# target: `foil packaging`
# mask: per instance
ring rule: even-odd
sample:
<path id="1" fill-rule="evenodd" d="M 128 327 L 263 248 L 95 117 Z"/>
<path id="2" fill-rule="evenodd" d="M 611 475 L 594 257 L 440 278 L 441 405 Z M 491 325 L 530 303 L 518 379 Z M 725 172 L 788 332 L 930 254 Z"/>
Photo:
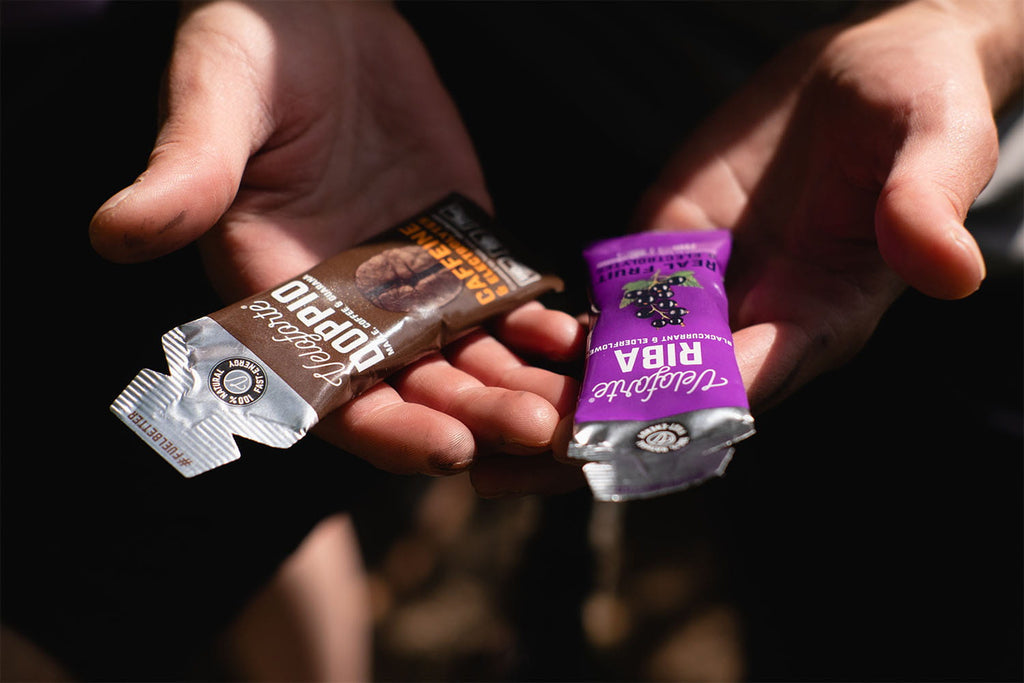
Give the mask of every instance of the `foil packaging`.
<path id="1" fill-rule="evenodd" d="M 733 445 L 755 433 L 733 346 L 723 280 L 731 249 L 731 234 L 724 230 L 696 232 L 649 232 L 601 241 L 588 247 L 583 254 L 589 268 L 592 311 L 585 368 L 568 455 L 584 462 L 583 470 L 596 500 L 619 501 L 646 498 L 681 490 L 722 474 L 734 453 Z"/>
<path id="2" fill-rule="evenodd" d="M 559 279 L 533 270 L 508 249 L 486 212 L 462 196 L 453 194 L 373 239 L 341 253 L 275 287 L 169 331 L 162 339 L 170 375 L 144 368 L 110 406 L 113 413 L 180 473 L 188 478 L 241 457 L 234 435 L 282 449 L 294 444 L 325 415 L 402 368 L 439 349 L 487 320 L 563 285 Z"/>

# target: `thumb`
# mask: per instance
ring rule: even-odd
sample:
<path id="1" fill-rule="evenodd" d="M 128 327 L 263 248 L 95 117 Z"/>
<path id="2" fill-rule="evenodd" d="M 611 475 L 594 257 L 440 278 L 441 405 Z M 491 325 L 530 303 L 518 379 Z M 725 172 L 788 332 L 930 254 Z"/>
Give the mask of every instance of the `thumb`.
<path id="1" fill-rule="evenodd" d="M 201 33 L 187 21 L 179 32 L 168 73 L 165 119 L 145 171 L 130 185 L 111 197 L 97 210 L 90 224 L 90 239 L 94 248 L 103 256 L 117 262 L 139 262 L 160 256 L 189 244 L 213 226 L 233 202 L 250 154 L 259 147 L 258 132 L 261 126 L 257 113 L 263 111 L 252 68 L 241 55 L 210 38 L 200 39 Z"/>
<path id="2" fill-rule="evenodd" d="M 911 132 L 882 189 L 875 215 L 877 242 L 883 258 L 909 285 L 930 296 L 945 299 L 963 298 L 977 290 L 987 273 L 980 248 L 963 224 L 968 210 L 994 172 L 998 151 L 998 141 L 991 115 L 980 114 L 968 122 L 964 116 L 954 125 L 944 123 L 923 131 Z"/>

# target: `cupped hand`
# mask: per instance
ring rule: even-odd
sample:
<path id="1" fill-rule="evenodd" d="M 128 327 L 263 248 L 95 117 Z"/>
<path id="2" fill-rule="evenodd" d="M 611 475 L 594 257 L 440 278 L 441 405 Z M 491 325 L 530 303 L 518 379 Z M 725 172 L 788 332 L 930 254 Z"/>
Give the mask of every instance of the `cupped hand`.
<path id="1" fill-rule="evenodd" d="M 211 277 L 224 296 L 234 299 L 280 281 L 401 220 L 455 188 L 487 207 L 489 199 L 470 141 L 420 42 L 396 11 L 386 3 L 261 3 L 215 2 L 196 6 L 186 13 L 179 27 L 167 74 L 164 119 L 146 170 L 129 186 L 101 205 L 91 224 L 92 243 L 101 254 L 115 261 L 141 261 L 165 254 L 199 238 Z"/>
<path id="2" fill-rule="evenodd" d="M 400 221 L 454 189 L 489 208 L 489 198 L 470 140 L 420 41 L 389 3 L 265 3 L 213 2 L 188 8 L 179 27 L 167 75 L 164 119 L 147 167 L 134 183 L 109 199 L 96 213 L 89 230 L 94 247 L 104 256 L 120 263 L 157 258 L 198 239 L 209 277 L 226 300 L 235 300 L 270 287 Z M 317 434 L 389 471 L 440 474 L 463 470 L 482 452 L 529 454 L 546 452 L 565 406 L 556 405 L 572 381 L 544 370 L 530 369 L 508 346 L 483 333 L 462 342 L 451 363 L 440 354 L 418 363 L 321 420 Z M 583 335 L 572 317 L 534 305 L 508 315 L 498 327 L 513 349 L 555 359 L 576 354 Z"/>
<path id="3" fill-rule="evenodd" d="M 891 6 L 857 23 L 820 30 L 782 53 L 692 136 L 644 199 L 637 215 L 637 229 L 686 230 L 726 227 L 734 230 L 735 246 L 727 280 L 737 355 L 754 411 L 775 404 L 819 374 L 844 362 L 861 348 L 888 307 L 907 284 L 933 297 L 960 298 L 977 290 L 986 272 L 979 248 L 963 226 L 965 215 L 995 169 L 998 145 L 992 110 L 1019 85 L 1019 43 L 1007 34 L 1006 17 L 971 15 L 947 4 L 917 2 Z M 1005 70 L 1016 50 L 1018 67 Z M 1008 28 L 1020 38 L 1015 21 Z M 998 8 L 1015 12 L 1008 3 Z"/>

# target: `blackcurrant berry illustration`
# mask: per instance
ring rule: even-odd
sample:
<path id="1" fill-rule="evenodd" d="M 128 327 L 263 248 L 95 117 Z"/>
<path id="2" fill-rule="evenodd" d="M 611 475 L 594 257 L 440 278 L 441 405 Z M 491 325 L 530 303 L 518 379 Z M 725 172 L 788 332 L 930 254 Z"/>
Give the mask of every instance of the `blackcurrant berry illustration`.
<path id="1" fill-rule="evenodd" d="M 639 319 L 650 319 L 652 326 L 656 328 L 672 325 L 685 326 L 684 317 L 690 312 L 675 300 L 676 294 L 674 287 L 702 287 L 690 271 L 679 271 L 663 278 L 656 272 L 650 279 L 636 280 L 623 287 L 623 293 L 619 308 L 630 306 L 634 307 L 633 315 Z"/>

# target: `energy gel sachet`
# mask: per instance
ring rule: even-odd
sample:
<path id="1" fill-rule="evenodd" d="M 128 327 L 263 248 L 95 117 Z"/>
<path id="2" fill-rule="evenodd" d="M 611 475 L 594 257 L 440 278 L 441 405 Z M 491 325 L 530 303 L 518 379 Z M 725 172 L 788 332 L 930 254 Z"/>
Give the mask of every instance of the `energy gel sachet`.
<path id="1" fill-rule="evenodd" d="M 755 432 L 734 351 L 723 279 L 731 248 L 731 234 L 724 230 L 697 232 L 649 232 L 601 241 L 587 248 L 583 254 L 589 268 L 592 317 L 584 374 L 569 450 L 570 457 L 587 461 L 582 467 L 595 497 L 601 500 L 625 500 L 650 497 L 683 489 L 723 473 L 733 454 L 732 445 Z"/>
<path id="2" fill-rule="evenodd" d="M 111 411 L 184 476 L 190 477 L 241 457 L 234 435 L 282 449 L 294 444 L 325 415 L 398 370 L 435 351 L 494 316 L 562 286 L 559 279 L 538 273 L 510 252 L 496 234 L 490 216 L 466 198 L 454 194 L 373 239 L 337 255 L 278 286 L 169 331 L 162 340 L 170 375 L 144 368 L 112 404 Z"/>

